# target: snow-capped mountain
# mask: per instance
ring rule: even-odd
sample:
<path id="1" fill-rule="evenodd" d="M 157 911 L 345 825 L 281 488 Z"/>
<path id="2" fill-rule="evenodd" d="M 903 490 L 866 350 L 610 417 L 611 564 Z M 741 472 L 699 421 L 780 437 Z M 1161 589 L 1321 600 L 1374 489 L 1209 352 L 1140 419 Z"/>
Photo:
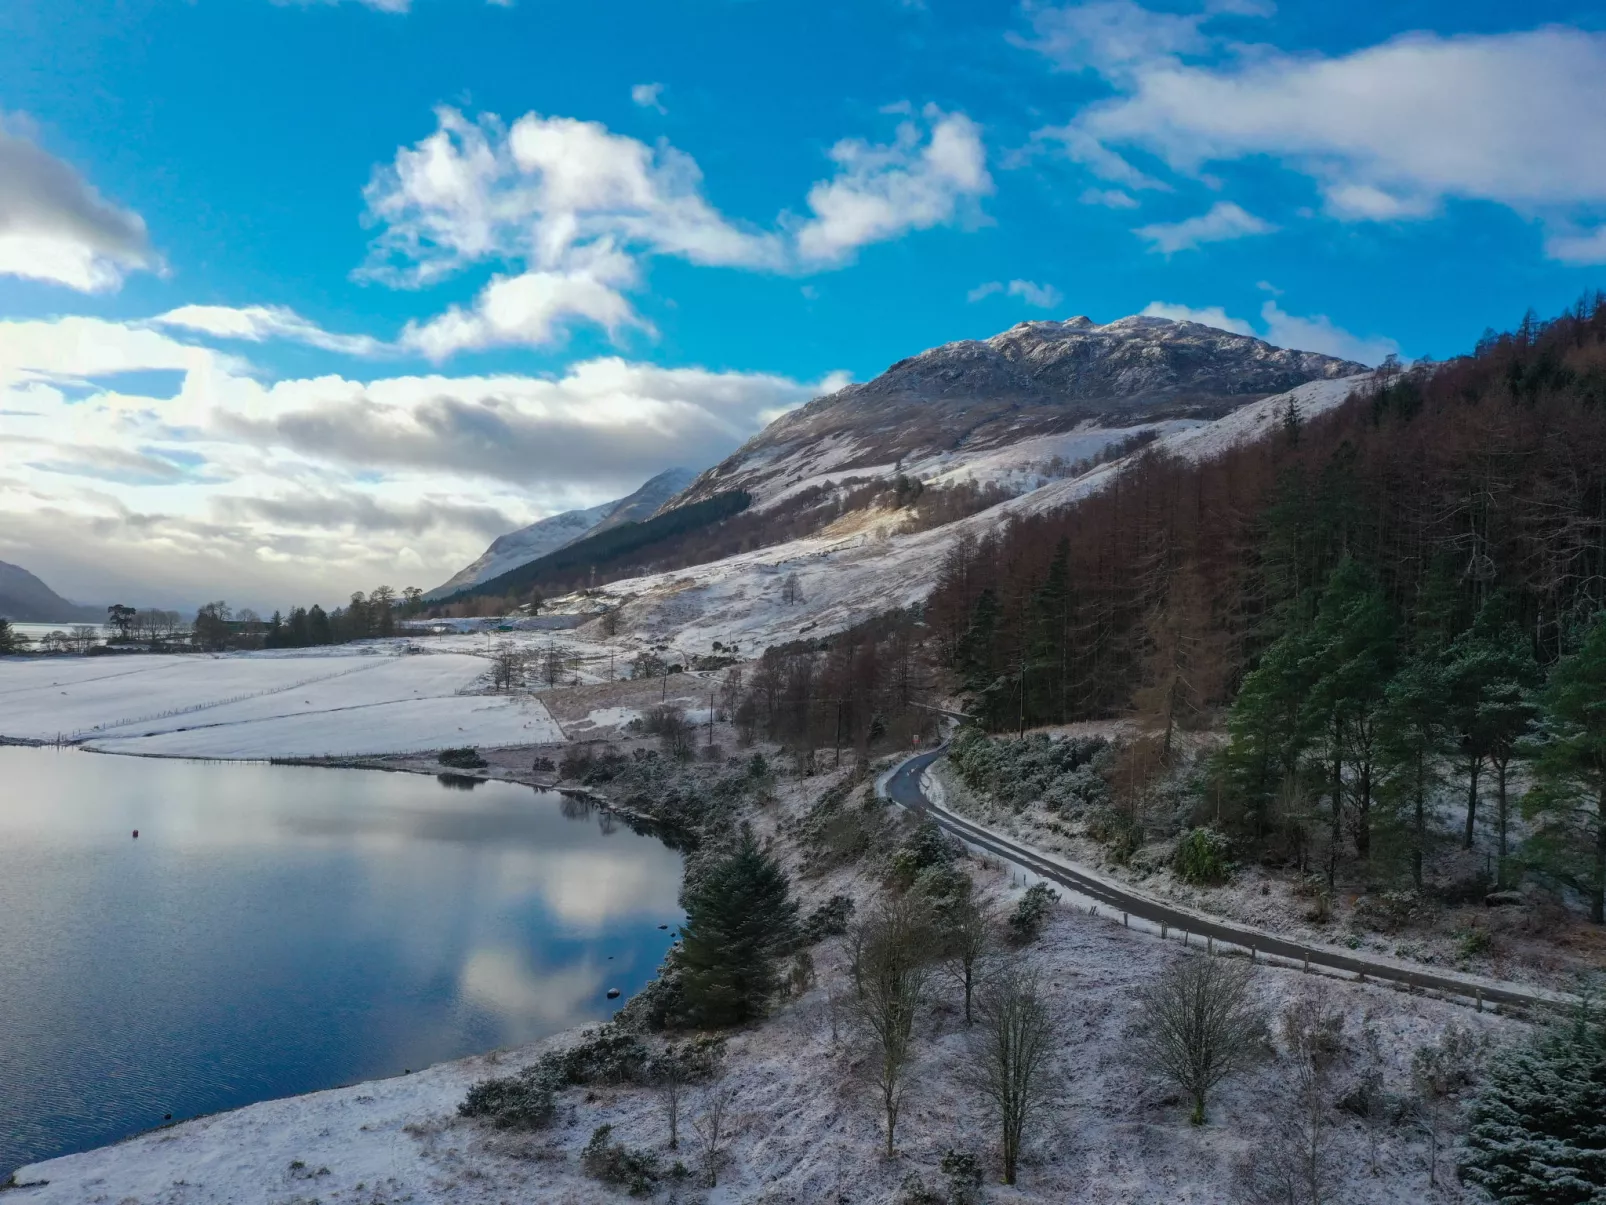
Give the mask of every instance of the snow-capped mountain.
<path id="1" fill-rule="evenodd" d="M 639 522 L 649 517 L 695 479 L 694 471 L 672 468 L 656 475 L 629 496 L 586 509 L 561 512 L 497 538 L 480 557 L 424 596 L 429 600 L 446 597 L 458 590 L 484 582 L 563 547 L 587 535 L 629 522 Z"/>
<path id="2" fill-rule="evenodd" d="M 1363 365 L 1315 353 L 1277 348 L 1264 341 L 1196 323 L 1136 315 L 1102 325 L 1079 315 L 1064 321 L 1024 322 L 989 339 L 954 342 L 898 362 L 876 378 L 813 401 L 776 421 L 719 465 L 702 474 L 677 502 L 691 501 L 735 488 L 749 491 L 761 507 L 790 487 L 826 475 L 875 474 L 912 461 L 978 453 L 1090 426 L 1111 431 L 1173 418 L 1213 419 L 1251 401 L 1318 380 L 1342 378 L 1367 371 Z"/>

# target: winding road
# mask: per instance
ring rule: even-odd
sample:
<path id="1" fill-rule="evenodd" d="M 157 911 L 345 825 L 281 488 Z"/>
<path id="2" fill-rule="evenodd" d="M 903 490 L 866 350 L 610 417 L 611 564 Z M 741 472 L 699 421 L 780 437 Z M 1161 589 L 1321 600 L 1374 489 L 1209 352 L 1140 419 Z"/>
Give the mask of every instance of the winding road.
<path id="1" fill-rule="evenodd" d="M 1120 919 L 1130 927 L 1133 920 L 1155 927 L 1163 939 L 1181 934 L 1185 943 L 1199 942 L 1211 948 L 1217 943 L 1248 951 L 1253 959 L 1272 959 L 1304 968 L 1323 968 L 1362 980 L 1376 979 L 1477 1004 L 1525 1010 L 1565 1008 L 1577 1003 L 1577 997 L 1515 983 L 1428 970 L 1329 946 L 1306 945 L 1269 932 L 1235 924 L 1169 905 L 1024 845 L 931 802 L 920 782 L 927 768 L 945 753 L 941 747 L 908 758 L 877 784 L 882 794 L 910 811 L 923 814 L 968 845 L 993 854 L 1041 878 L 1052 881 L 1088 899 L 1094 912 Z"/>

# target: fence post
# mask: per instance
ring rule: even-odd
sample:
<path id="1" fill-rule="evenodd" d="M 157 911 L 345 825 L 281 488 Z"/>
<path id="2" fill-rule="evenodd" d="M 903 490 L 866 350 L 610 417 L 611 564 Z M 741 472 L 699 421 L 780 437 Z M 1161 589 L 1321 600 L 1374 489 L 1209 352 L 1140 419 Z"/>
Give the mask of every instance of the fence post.
<path id="1" fill-rule="evenodd" d="M 1308 974 L 1310 969 L 1310 953 L 1308 949 L 1303 950 L 1303 973 Z"/>
<path id="2" fill-rule="evenodd" d="M 1160 922 L 1160 936 L 1162 940 L 1166 939 L 1168 934 L 1168 928 L 1165 922 Z"/>
<path id="3" fill-rule="evenodd" d="M 1213 936 L 1207 935 L 1207 954 L 1213 956 Z"/>
<path id="4" fill-rule="evenodd" d="M 1128 914 L 1123 910 L 1122 915 L 1123 928 L 1129 927 Z"/>
<path id="5" fill-rule="evenodd" d="M 1252 965 L 1257 963 L 1258 959 L 1258 954 L 1256 946 L 1251 945 L 1250 949 Z"/>

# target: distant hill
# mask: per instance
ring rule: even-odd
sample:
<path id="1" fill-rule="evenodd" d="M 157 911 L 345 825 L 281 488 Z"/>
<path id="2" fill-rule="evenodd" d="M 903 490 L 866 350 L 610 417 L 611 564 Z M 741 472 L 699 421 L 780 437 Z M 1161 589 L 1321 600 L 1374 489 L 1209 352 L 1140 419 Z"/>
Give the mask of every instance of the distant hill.
<path id="1" fill-rule="evenodd" d="M 104 623 L 107 613 L 103 607 L 77 605 L 59 596 L 35 575 L 16 565 L 0 561 L 0 616 L 17 622 L 60 623 Z"/>
<path id="2" fill-rule="evenodd" d="M 629 496 L 586 509 L 562 512 L 497 538 L 480 557 L 424 596 L 426 600 L 435 601 L 501 577 L 515 569 L 546 556 L 585 537 L 601 533 L 628 523 L 645 521 L 694 480 L 696 474 L 686 469 L 671 468 L 650 479 Z"/>

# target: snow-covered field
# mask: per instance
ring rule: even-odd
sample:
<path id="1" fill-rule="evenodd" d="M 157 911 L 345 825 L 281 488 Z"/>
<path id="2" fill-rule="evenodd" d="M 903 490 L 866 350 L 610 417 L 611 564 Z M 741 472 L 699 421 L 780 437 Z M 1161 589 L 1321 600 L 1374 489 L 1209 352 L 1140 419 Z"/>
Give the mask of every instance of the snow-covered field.
<path id="1" fill-rule="evenodd" d="M 473 693 L 489 666 L 482 657 L 448 652 L 407 655 L 399 643 L 383 646 L 345 646 L 296 654 L 158 655 L 87 659 L 0 659 L 0 736 L 28 740 L 73 739 L 104 752 L 222 758 L 314 757 L 413 752 L 463 744 L 494 746 L 562 741 L 562 733 L 538 700 Z"/>

